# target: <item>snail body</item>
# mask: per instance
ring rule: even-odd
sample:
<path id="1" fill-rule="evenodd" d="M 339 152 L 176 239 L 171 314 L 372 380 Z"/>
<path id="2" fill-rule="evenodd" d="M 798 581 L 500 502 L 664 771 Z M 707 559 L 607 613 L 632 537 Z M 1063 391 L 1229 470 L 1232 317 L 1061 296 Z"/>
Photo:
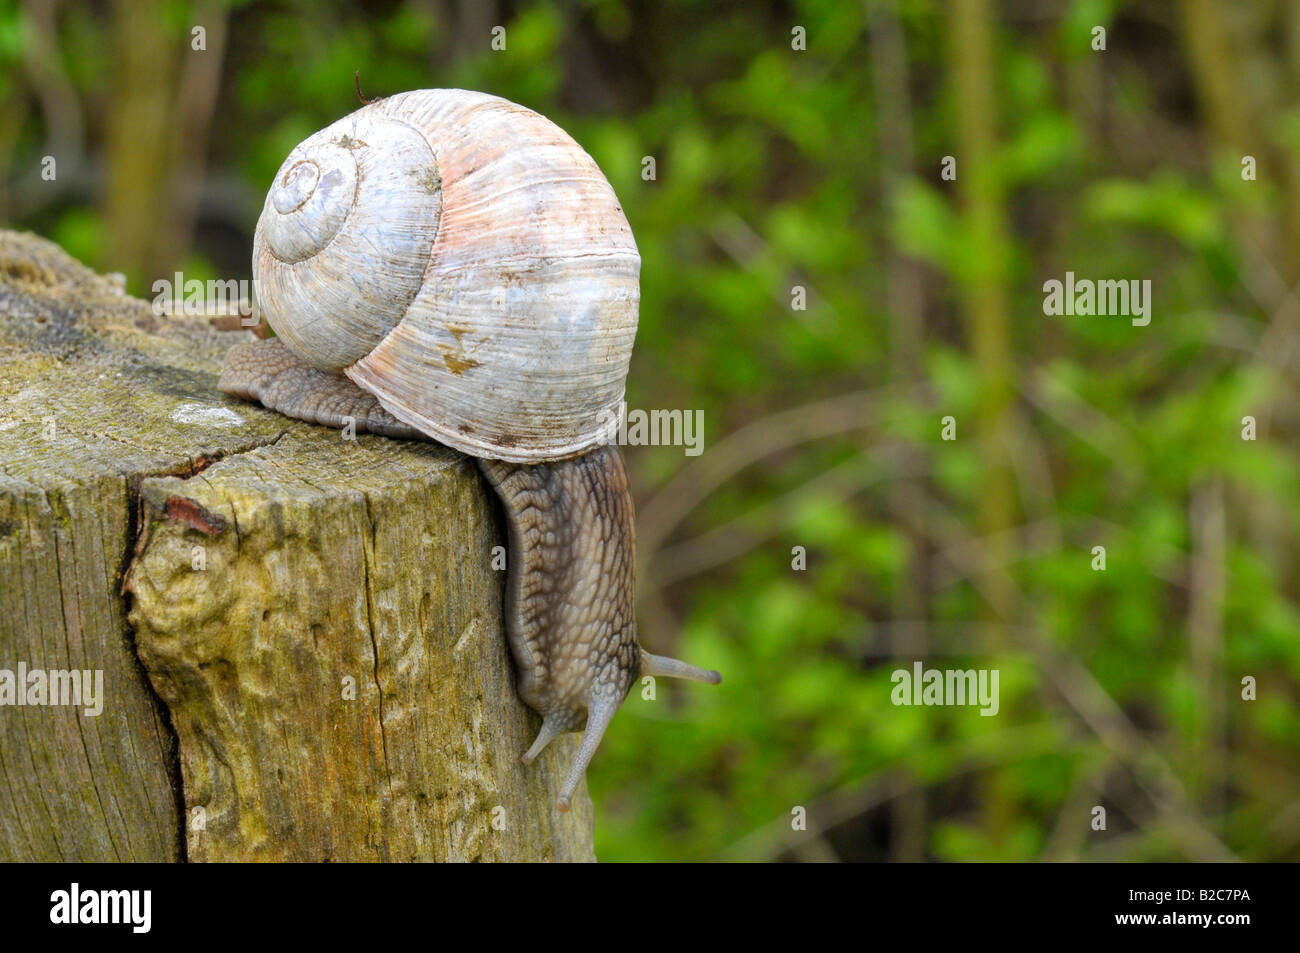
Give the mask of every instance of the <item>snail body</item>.
<path id="1" fill-rule="evenodd" d="M 560 128 L 536 113 L 497 97 L 459 90 L 421 90 L 377 100 L 308 138 L 286 158 L 269 193 L 255 234 L 253 264 L 260 309 L 278 337 L 235 346 L 225 360 L 219 388 L 302 420 L 409 439 L 432 439 L 473 456 L 505 507 L 510 545 L 504 616 L 520 695 L 544 719 L 536 740 L 522 758 L 528 764 L 559 734 L 585 729 L 585 736 L 560 793 L 559 806 L 565 811 L 606 728 L 636 677 L 649 673 L 718 683 L 719 674 L 648 653 L 638 645 L 634 616 L 634 520 L 625 469 L 614 439 L 637 322 L 640 258 L 618 199 L 594 161 Z"/>

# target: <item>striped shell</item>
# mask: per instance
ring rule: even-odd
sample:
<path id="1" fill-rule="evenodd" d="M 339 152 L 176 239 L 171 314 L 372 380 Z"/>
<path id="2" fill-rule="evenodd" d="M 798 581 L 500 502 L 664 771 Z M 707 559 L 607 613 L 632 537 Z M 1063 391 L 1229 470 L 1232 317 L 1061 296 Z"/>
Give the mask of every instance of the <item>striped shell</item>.
<path id="1" fill-rule="evenodd" d="M 290 349 L 321 369 L 342 373 L 375 396 L 394 417 L 453 447 L 475 456 L 527 463 L 571 457 L 608 442 L 616 425 L 637 324 L 640 260 L 633 236 L 613 190 L 593 160 L 561 128 L 531 110 L 490 95 L 460 90 L 420 90 L 377 100 L 310 137 L 293 150 L 278 172 L 255 231 L 253 266 L 260 311 Z"/>

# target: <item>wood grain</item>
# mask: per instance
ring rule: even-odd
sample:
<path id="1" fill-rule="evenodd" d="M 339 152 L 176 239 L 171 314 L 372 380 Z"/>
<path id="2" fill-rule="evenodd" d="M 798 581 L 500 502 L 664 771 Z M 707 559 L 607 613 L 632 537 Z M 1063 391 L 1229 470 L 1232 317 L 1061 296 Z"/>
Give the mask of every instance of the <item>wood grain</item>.
<path id="1" fill-rule="evenodd" d="M 491 547 L 505 543 L 494 501 L 470 461 L 445 448 L 363 436 L 354 441 L 223 396 L 214 387 L 220 360 L 234 338 L 197 320 L 163 318 L 39 238 L 0 231 L 0 668 L 101 669 L 105 705 L 98 717 L 68 706 L 0 706 L 0 860 L 592 860 L 591 805 L 583 789 L 570 815 L 556 814 L 553 804 L 577 739 L 567 739 L 530 768 L 517 761 L 540 722 L 516 697 L 501 621 L 502 574 L 491 569 Z"/>

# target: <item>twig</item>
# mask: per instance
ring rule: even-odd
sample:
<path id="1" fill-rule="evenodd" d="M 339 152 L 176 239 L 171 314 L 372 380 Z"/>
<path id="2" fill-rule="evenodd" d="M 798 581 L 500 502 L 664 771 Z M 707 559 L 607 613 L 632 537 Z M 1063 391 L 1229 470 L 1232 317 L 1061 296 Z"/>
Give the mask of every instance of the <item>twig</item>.
<path id="1" fill-rule="evenodd" d="M 731 433 L 683 468 L 654 496 L 638 509 L 638 564 L 647 565 L 668 536 L 686 516 L 715 490 L 740 471 L 769 455 L 815 440 L 873 426 L 876 421 L 876 410 L 881 401 L 904 399 L 910 397 L 906 390 L 883 388 L 873 391 L 855 392 L 799 406 L 763 417 Z M 929 405 L 929 399 L 917 397 L 922 407 Z"/>
<path id="2" fill-rule="evenodd" d="M 1214 812 L 1222 810 L 1226 799 L 1224 758 L 1226 742 L 1224 694 L 1221 675 L 1224 658 L 1223 617 L 1226 584 L 1225 575 L 1226 526 L 1222 482 L 1214 480 L 1192 493 L 1189 518 L 1193 551 L 1197 557 L 1189 566 L 1190 605 L 1188 611 L 1188 634 L 1191 671 L 1201 697 L 1200 708 L 1204 718 L 1194 743 L 1192 762 L 1205 809 Z"/>
<path id="3" fill-rule="evenodd" d="M 1033 656 L 1068 705 L 1086 726 L 1134 773 L 1156 808 L 1181 834 L 1185 849 L 1201 860 L 1238 860 L 1196 813 L 1178 776 L 1084 665 L 1043 635 L 1030 606 L 1024 603 L 1025 625 L 1007 626 L 1007 631 Z M 967 572 L 983 598 L 988 599 L 1011 587 L 1020 603 L 1024 602 L 1008 573 L 990 560 L 987 551 L 945 509 L 939 500 L 931 499 L 932 516 L 946 516 L 941 520 L 947 536 L 965 539 L 969 544 L 960 550 Z M 1001 576 L 999 588 L 990 590 L 988 578 Z M 945 555 L 953 557 L 951 548 Z"/>
<path id="4" fill-rule="evenodd" d="M 667 584 L 704 571 L 741 555 L 782 530 L 803 501 L 811 497 L 842 499 L 861 492 L 880 480 L 898 481 L 929 471 L 913 457 L 906 445 L 891 445 L 858 456 L 814 476 L 797 487 L 695 537 L 661 549 L 654 555 L 656 576 L 661 584 Z"/>
<path id="5" fill-rule="evenodd" d="M 892 768 L 853 781 L 805 803 L 807 831 L 792 830 L 790 815 L 780 815 L 728 846 L 722 854 L 731 861 L 769 860 L 851 820 L 885 803 L 900 792 L 920 789 L 923 785 L 906 769 Z M 944 780 L 1061 750 L 1059 732 L 1045 732 L 1041 726 L 1032 726 L 1006 735 L 999 739 L 1000 748 L 995 751 L 970 750 L 979 741 L 963 740 L 950 747 L 958 749 L 941 752 L 941 759 L 955 759 L 960 762 L 946 775 Z"/>

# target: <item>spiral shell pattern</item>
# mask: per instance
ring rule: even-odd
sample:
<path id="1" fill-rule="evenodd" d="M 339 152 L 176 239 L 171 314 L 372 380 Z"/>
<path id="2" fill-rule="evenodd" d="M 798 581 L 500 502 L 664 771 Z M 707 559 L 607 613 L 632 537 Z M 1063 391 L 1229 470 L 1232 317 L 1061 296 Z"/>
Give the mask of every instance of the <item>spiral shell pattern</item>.
<path id="1" fill-rule="evenodd" d="M 259 308 L 292 351 L 322 369 L 345 373 L 399 419 L 436 439 L 475 456 L 526 463 L 569 458 L 609 441 L 616 426 L 637 324 L 640 258 L 630 229 L 611 187 L 592 159 L 562 129 L 533 111 L 490 95 L 459 90 L 421 90 L 378 100 L 307 139 L 286 158 L 268 195 L 253 244 Z"/>

